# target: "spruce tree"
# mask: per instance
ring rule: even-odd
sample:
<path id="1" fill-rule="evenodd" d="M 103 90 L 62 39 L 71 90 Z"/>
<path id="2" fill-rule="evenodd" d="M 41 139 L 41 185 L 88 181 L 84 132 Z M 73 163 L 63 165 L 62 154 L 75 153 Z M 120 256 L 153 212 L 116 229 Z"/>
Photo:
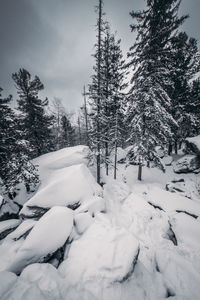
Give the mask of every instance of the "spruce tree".
<path id="1" fill-rule="evenodd" d="M 158 145 L 163 146 L 172 136 L 172 127 L 177 125 L 171 114 L 171 100 L 168 94 L 168 90 L 173 81 L 170 78 L 171 69 L 170 58 L 171 48 L 170 41 L 176 33 L 176 31 L 185 20 L 186 16 L 178 18 L 178 9 L 181 1 L 173 0 L 147 0 L 147 10 L 138 12 L 131 12 L 130 15 L 137 23 L 131 26 L 132 31 L 137 31 L 137 36 L 135 44 L 131 47 L 128 54 L 129 60 L 128 65 L 132 73 L 130 93 L 128 100 L 128 111 L 127 120 L 130 130 L 130 136 L 129 141 L 137 146 L 138 159 L 140 167 L 138 177 L 141 181 L 141 167 L 143 161 L 147 161 L 149 167 L 149 161 L 154 161 L 155 164 L 164 170 L 163 166 L 154 148 Z"/>
<path id="2" fill-rule="evenodd" d="M 75 145 L 75 131 L 71 124 L 71 123 L 69 119 L 66 115 L 67 114 L 63 114 L 61 118 L 61 144 L 62 148 L 66 147 L 70 147 Z"/>
<path id="3" fill-rule="evenodd" d="M 178 129 L 176 128 L 172 128 L 174 135 L 175 152 L 177 153 L 178 147 L 178 142 L 181 143 L 188 136 L 192 135 L 195 119 L 195 107 L 196 103 L 191 94 L 191 88 L 190 81 L 194 76 L 194 74 L 200 70 L 200 65 L 198 66 L 196 58 L 198 53 L 197 42 L 194 38 L 189 38 L 185 32 L 181 32 L 171 40 L 171 45 L 173 50 L 171 54 L 171 61 L 172 67 L 171 78 L 173 82 L 169 90 L 169 94 L 172 101 L 172 114 L 178 125 Z"/>
<path id="4" fill-rule="evenodd" d="M 48 116 L 45 112 L 45 108 L 48 104 L 48 99 L 42 100 L 37 96 L 39 92 L 45 88 L 37 75 L 33 80 L 28 71 L 24 69 L 20 69 L 18 73 L 13 73 L 12 77 L 16 84 L 17 92 L 19 96 L 18 105 L 18 110 L 21 112 L 20 117 L 21 122 L 20 122 L 22 130 L 24 131 L 24 139 L 28 141 L 30 145 L 30 149 L 32 154 L 32 158 L 33 158 L 50 151 L 53 149 L 51 132 L 52 116 Z"/>
<path id="5" fill-rule="evenodd" d="M 0 178 L 2 182 L 4 193 L 9 195 L 10 198 L 13 199 L 15 195 L 15 191 L 16 187 L 19 183 L 24 183 L 28 192 L 38 184 L 39 178 L 35 166 L 31 163 L 28 150 L 29 145 L 23 138 L 17 118 L 12 110 L 9 105 L 11 100 L 11 96 L 4 99 L 1 97 L 1 93 L 2 89 L 0 87 L 0 141 L 1 139 L 0 148 Z"/>

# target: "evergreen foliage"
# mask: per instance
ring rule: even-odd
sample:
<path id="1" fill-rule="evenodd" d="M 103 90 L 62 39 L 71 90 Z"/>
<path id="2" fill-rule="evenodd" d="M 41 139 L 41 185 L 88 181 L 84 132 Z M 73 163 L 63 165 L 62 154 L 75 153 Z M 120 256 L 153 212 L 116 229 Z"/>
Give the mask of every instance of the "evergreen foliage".
<path id="1" fill-rule="evenodd" d="M 53 149 L 51 128 L 52 122 L 52 116 L 48 116 L 45 112 L 45 108 L 48 104 L 48 99 L 42 100 L 37 96 L 39 92 L 45 88 L 37 75 L 33 80 L 28 71 L 24 69 L 20 69 L 18 73 L 13 73 L 12 77 L 15 82 L 17 90 L 19 96 L 18 105 L 18 110 L 21 112 L 20 117 L 20 123 L 21 129 L 24 134 L 24 139 L 29 142 L 30 146 L 31 156 L 33 158 L 52 150 Z"/>
<path id="2" fill-rule="evenodd" d="M 173 0 L 147 0 L 147 10 L 140 12 L 131 12 L 130 15 L 137 23 L 131 26 L 132 31 L 136 30 L 137 34 L 136 43 L 130 49 L 128 54 L 129 60 L 128 65 L 132 72 L 131 84 L 128 105 L 127 121 L 130 129 L 130 136 L 129 141 L 133 144 L 137 145 L 138 154 L 141 160 L 152 161 L 163 169 L 161 162 L 156 152 L 155 147 L 159 145 L 163 146 L 173 135 L 171 128 L 178 126 L 171 113 L 171 100 L 169 96 L 168 91 L 173 82 L 170 77 L 173 66 L 171 62 L 171 41 L 175 35 L 177 30 L 188 16 L 178 17 L 178 9 L 181 1 Z"/>

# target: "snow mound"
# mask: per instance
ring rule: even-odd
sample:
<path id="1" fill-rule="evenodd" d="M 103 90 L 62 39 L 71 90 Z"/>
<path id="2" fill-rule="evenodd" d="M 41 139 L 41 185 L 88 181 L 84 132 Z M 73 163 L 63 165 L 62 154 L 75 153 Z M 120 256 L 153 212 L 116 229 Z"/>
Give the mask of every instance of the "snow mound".
<path id="1" fill-rule="evenodd" d="M 89 212 L 93 218 L 97 213 L 101 212 L 105 212 L 106 208 L 105 201 L 104 199 L 98 196 L 94 196 L 86 201 L 79 207 L 75 210 L 75 213 Z"/>
<path id="2" fill-rule="evenodd" d="M 89 147 L 80 145 L 79 146 L 63 148 L 63 149 L 45 154 L 33 160 L 34 164 L 35 164 L 39 166 L 39 171 L 40 177 L 42 181 L 47 177 L 49 176 L 49 174 L 52 170 L 56 170 L 68 167 L 74 165 L 83 163 L 87 164 L 88 162 L 88 157 L 90 153 Z"/>
<path id="3" fill-rule="evenodd" d="M 34 207 L 45 208 L 50 208 L 54 206 L 67 206 L 71 208 L 76 208 L 86 201 L 88 199 L 94 196 L 98 196 L 101 192 L 101 188 L 96 182 L 89 170 L 84 164 L 80 164 L 65 168 L 55 171 L 49 179 L 49 183 L 45 187 L 40 189 L 29 201 L 27 201 L 20 212 L 20 214 L 25 216 L 30 216 L 34 215 Z M 30 209 L 33 208 L 33 211 Z"/>
<path id="4" fill-rule="evenodd" d="M 157 187 L 153 187 L 149 192 L 146 198 L 149 203 L 158 208 L 168 213 L 175 212 L 184 212 L 193 216 L 200 216 L 200 204 L 187 198 L 174 193 L 171 193 L 167 191 L 161 189 Z"/>
<path id="5" fill-rule="evenodd" d="M 63 207 L 54 207 L 48 211 L 36 224 L 20 247 L 17 248 L 12 258 L 6 262 L 1 266 L 1 270 L 11 271 L 15 273 L 20 273 L 25 266 L 31 263 L 42 261 L 46 257 L 51 254 L 52 254 L 61 247 L 62 247 L 68 238 L 72 230 L 73 224 L 73 213 L 70 209 Z M 19 244 L 18 243 L 14 243 L 15 247 Z"/>
<path id="6" fill-rule="evenodd" d="M 78 234 L 83 234 L 89 227 L 93 222 L 94 219 L 93 219 L 89 213 L 79 213 L 81 214 L 77 214 L 74 219 L 75 224 Z"/>
<path id="7" fill-rule="evenodd" d="M 68 258 L 63 262 L 59 268 L 62 276 L 64 276 L 67 283 L 72 285 L 80 283 L 85 283 L 89 280 L 101 279 L 111 283 L 112 282 L 120 282 L 126 279 L 133 271 L 139 250 L 139 244 L 132 234 L 125 230 L 125 229 L 113 226 L 105 216 L 99 215 L 80 239 L 73 242 L 69 251 Z"/>

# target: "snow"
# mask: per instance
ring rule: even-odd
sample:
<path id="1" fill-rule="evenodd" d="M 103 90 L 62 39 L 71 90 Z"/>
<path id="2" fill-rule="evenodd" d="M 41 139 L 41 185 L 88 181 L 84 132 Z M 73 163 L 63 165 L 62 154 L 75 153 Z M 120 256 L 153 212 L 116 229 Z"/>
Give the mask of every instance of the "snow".
<path id="1" fill-rule="evenodd" d="M 0 223 L 0 233 L 1 233 L 7 230 L 17 227 L 21 222 L 21 220 L 17 219 L 12 219 L 8 220 L 2 221 Z"/>
<path id="2" fill-rule="evenodd" d="M 183 213 L 178 213 L 171 218 L 170 221 L 172 228 L 175 233 L 178 243 L 178 245 L 182 245 L 184 247 L 192 248 L 193 250 L 195 249 L 200 251 L 200 222 L 188 215 Z"/>
<path id="3" fill-rule="evenodd" d="M 78 234 L 83 234 L 89 227 L 93 222 L 93 219 L 89 213 L 79 213 L 81 214 L 77 214 L 74 219 L 75 224 Z"/>
<path id="4" fill-rule="evenodd" d="M 153 187 L 149 192 L 147 196 L 146 197 L 147 201 L 169 213 L 179 211 L 186 212 L 193 215 L 198 216 L 200 216 L 200 203 L 196 201 L 193 201 L 185 197 L 172 193 L 163 190 L 157 187 Z"/>
<path id="5" fill-rule="evenodd" d="M 7 235 L 6 240 L 12 239 L 10 240 L 16 240 L 20 238 L 27 232 L 32 229 L 37 222 L 37 221 L 30 219 L 23 221 L 14 231 Z"/>
<path id="6" fill-rule="evenodd" d="M 67 260 L 63 262 L 59 268 L 61 274 L 65 279 L 67 283 L 72 285 L 77 284 L 80 282 L 87 282 L 87 280 L 94 280 L 98 278 L 104 279 L 111 283 L 117 281 L 121 281 L 131 270 L 134 259 L 137 255 L 139 250 L 139 244 L 135 237 L 127 231 L 125 229 L 113 226 L 105 216 L 100 214 L 99 216 L 80 239 L 73 242 L 70 249 Z"/>
<path id="7" fill-rule="evenodd" d="M 178 160 L 182 155 L 165 156 L 162 160 L 166 165 L 166 173 L 162 172 L 156 168 L 149 168 L 143 167 L 143 178 L 141 182 L 137 181 L 138 166 L 117 163 L 117 180 L 113 180 L 113 166 L 109 170 L 109 176 L 105 175 L 104 164 L 101 170 L 104 184 L 103 189 L 97 185 L 93 176 L 94 166 L 88 166 L 88 148 L 84 146 L 78 146 L 43 155 L 37 159 L 42 180 L 39 188 L 21 211 L 29 217 L 34 217 L 32 210 L 42 208 L 43 217 L 37 216 L 37 222 L 34 218 L 23 220 L 14 231 L 1 241 L 0 250 L 0 300 L 24 300 L 28 299 L 53 300 L 111 300 L 154 299 L 198 300 L 200 292 L 200 184 L 199 175 L 193 173 L 175 174 L 169 162 Z M 65 244 L 62 264 L 55 263 L 59 249 Z M 68 205 L 76 205 L 76 207 L 67 208 Z M 184 191 L 176 191 L 176 186 Z M 167 183 L 169 191 L 165 190 Z M 19 277 L 9 271 L 15 272 Z M 56 252 L 56 256 L 51 256 Z"/>
<path id="8" fill-rule="evenodd" d="M 87 211 L 92 215 L 90 216 L 94 216 L 99 212 L 104 212 L 106 209 L 105 199 L 102 199 L 104 198 L 98 196 L 94 196 L 86 201 L 79 207 L 75 210 L 75 213 L 87 212 Z"/>
<path id="9" fill-rule="evenodd" d="M 28 202 L 26 202 L 20 213 L 21 214 L 26 216 L 31 215 L 31 210 L 28 209 L 32 207 L 36 207 L 49 208 L 57 205 L 60 206 L 71 206 L 75 204 L 79 205 L 87 200 L 93 196 L 97 196 L 101 194 L 101 188 L 96 182 L 94 178 L 87 167 L 83 164 L 80 164 L 54 171 L 54 173 L 50 176 L 48 184 L 44 187 L 39 190 Z"/>
<path id="10" fill-rule="evenodd" d="M 3 265 L 0 265 L 0 270 L 4 270 L 11 271 L 15 273 L 20 273 L 25 266 L 31 263 L 39 261 L 48 255 L 54 253 L 58 249 L 63 246 L 70 234 L 72 230 L 73 222 L 73 213 L 70 209 L 63 207 L 54 207 L 48 211 L 35 225 L 25 240 L 16 250 L 11 252 L 11 254 L 16 254 L 12 257 L 8 255 L 9 259 L 5 259 Z M 15 243 L 13 247 L 15 247 L 19 244 Z"/>

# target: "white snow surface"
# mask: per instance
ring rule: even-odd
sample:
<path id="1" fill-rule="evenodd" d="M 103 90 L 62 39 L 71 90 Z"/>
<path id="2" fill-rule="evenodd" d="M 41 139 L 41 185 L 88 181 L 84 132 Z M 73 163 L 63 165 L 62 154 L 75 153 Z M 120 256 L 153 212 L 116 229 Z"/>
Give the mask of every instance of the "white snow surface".
<path id="1" fill-rule="evenodd" d="M 17 273 L 21 272 L 25 266 L 31 263 L 36 262 L 41 260 L 48 255 L 53 253 L 62 246 L 63 246 L 70 234 L 72 230 L 73 222 L 73 211 L 65 207 L 57 207 L 55 206 L 46 213 L 41 218 L 35 225 L 25 240 L 26 241 L 18 241 L 18 243 L 14 243 L 14 247 L 10 247 L 11 254 L 5 253 L 4 257 L 4 261 L 0 265 L 0 270 L 13 271 L 11 272 Z M 5 243 L 1 246 L 6 248 L 8 248 L 12 242 L 5 239 Z M 12 249 L 15 247 L 17 249 Z"/>
<path id="2" fill-rule="evenodd" d="M 25 204 L 19 214 L 29 215 L 29 207 L 33 207 L 35 206 L 44 208 L 48 208 L 52 207 L 56 205 L 61 206 L 65 206 L 72 205 L 77 203 L 82 204 L 88 199 L 94 196 L 97 196 L 101 194 L 101 187 L 96 183 L 94 178 L 87 167 L 83 164 L 80 164 L 60 169 L 53 172 L 45 186 L 41 187 L 37 193 L 28 201 Z"/>
<path id="3" fill-rule="evenodd" d="M 0 224 L 0 233 L 4 232 L 4 231 L 17 227 L 21 222 L 21 220 L 17 219 L 8 219 L 10 220 L 1 221 Z"/>
<path id="4" fill-rule="evenodd" d="M 39 189 L 29 201 L 36 205 L 46 208 L 53 207 L 37 221 L 30 219 L 25 220 L 11 233 L 3 240 L 0 246 L 0 300 L 33 300 L 38 299 L 43 300 L 134 300 L 158 300 L 167 298 L 177 300 L 199 300 L 200 288 L 200 183 L 198 174 L 175 174 L 172 166 L 168 166 L 169 157 L 162 159 L 166 162 L 166 172 L 164 173 L 157 169 L 143 167 L 143 180 L 138 183 L 137 178 L 138 166 L 117 165 L 117 180 L 113 180 L 113 167 L 109 171 L 109 177 L 105 176 L 105 172 L 103 164 L 101 169 L 102 179 L 105 184 L 103 189 L 97 185 L 90 171 L 94 167 L 87 168 L 87 158 L 88 148 L 83 146 L 73 147 L 45 155 L 37 159 L 42 177 L 42 181 Z M 60 248 L 68 238 L 64 256 L 64 260 L 57 270 L 52 264 L 42 263 L 44 257 Z M 184 179 L 186 193 L 173 193 L 165 190 L 165 185 L 174 180 Z M 74 211 L 64 206 L 78 202 L 82 204 Z M 173 155 L 174 162 L 184 155 Z M 21 273 L 19 277 L 9 271 Z M 23 210 L 29 211 L 25 203 Z"/>

